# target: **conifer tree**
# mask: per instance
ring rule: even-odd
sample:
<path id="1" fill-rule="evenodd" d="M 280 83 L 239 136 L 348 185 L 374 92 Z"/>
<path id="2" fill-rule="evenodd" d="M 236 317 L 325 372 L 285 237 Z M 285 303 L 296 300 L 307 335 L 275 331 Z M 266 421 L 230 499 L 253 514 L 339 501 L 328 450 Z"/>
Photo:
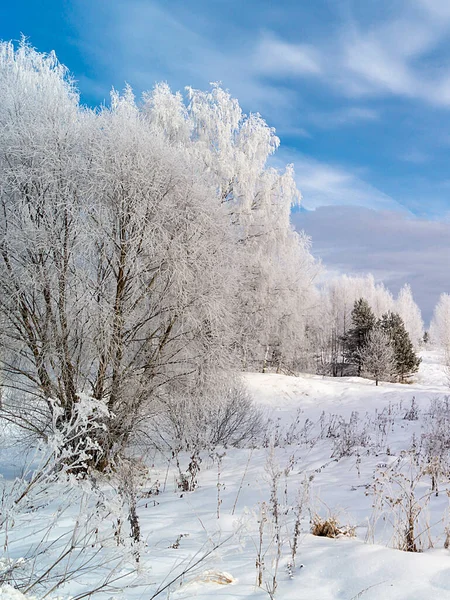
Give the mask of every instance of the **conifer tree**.
<path id="1" fill-rule="evenodd" d="M 353 327 L 349 330 L 344 339 L 344 344 L 346 348 L 346 357 L 349 362 L 357 366 L 357 375 L 361 376 L 362 364 L 361 351 L 366 343 L 367 337 L 375 325 L 376 319 L 374 314 L 368 302 L 363 298 L 358 299 L 360 300 L 355 301 L 351 316 Z"/>
<path id="2" fill-rule="evenodd" d="M 397 377 L 402 384 L 409 376 L 418 371 L 421 360 L 416 354 L 411 340 L 401 317 L 397 313 L 389 312 L 382 316 L 380 323 L 380 327 L 387 335 L 391 341 L 394 352 L 394 373 Z"/>

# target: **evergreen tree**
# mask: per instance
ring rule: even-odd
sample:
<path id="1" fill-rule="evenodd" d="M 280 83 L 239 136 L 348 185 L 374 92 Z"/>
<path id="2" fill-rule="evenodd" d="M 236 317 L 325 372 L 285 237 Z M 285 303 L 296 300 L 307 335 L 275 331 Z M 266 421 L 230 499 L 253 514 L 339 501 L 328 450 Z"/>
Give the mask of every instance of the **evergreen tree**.
<path id="1" fill-rule="evenodd" d="M 380 323 L 380 328 L 384 331 L 391 341 L 394 352 L 394 373 L 400 382 L 404 382 L 407 377 L 418 371 L 421 360 L 416 354 L 412 343 L 403 321 L 397 313 L 389 312 L 382 316 Z"/>
<path id="2" fill-rule="evenodd" d="M 366 343 L 367 337 L 375 325 L 376 319 L 374 314 L 368 302 L 363 298 L 358 299 L 360 300 L 355 301 L 351 316 L 353 327 L 348 331 L 343 340 L 346 350 L 345 354 L 347 361 L 357 366 L 357 375 L 361 376 L 362 364 L 361 351 Z"/>

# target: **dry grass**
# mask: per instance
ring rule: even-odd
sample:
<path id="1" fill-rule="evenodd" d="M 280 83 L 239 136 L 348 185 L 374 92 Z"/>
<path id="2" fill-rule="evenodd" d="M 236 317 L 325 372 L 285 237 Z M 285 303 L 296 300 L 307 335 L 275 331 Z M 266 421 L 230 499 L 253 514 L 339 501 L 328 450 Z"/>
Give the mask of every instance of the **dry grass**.
<path id="1" fill-rule="evenodd" d="M 316 536 L 331 538 L 336 538 L 340 536 L 355 537 L 355 531 L 354 527 L 340 525 L 335 516 L 330 516 L 326 518 L 322 518 L 317 514 L 312 518 L 311 533 Z"/>
<path id="2" fill-rule="evenodd" d="M 234 577 L 229 574 L 229 573 L 217 571 L 205 571 L 196 579 L 199 581 L 211 583 L 215 583 L 219 585 L 229 585 L 234 583 L 235 581 Z"/>

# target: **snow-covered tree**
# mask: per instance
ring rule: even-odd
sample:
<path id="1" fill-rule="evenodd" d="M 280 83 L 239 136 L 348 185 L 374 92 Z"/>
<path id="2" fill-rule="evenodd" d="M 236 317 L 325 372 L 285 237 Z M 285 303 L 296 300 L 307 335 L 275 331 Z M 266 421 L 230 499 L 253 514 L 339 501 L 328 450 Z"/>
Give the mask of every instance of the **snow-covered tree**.
<path id="1" fill-rule="evenodd" d="M 88 313 L 77 262 L 85 263 L 85 240 L 80 236 L 82 217 L 82 197 L 89 170 L 86 149 L 89 116 L 79 108 L 77 94 L 65 68 L 60 65 L 53 54 L 43 56 L 22 43 L 16 52 L 12 44 L 2 43 L 0 47 L 0 193 L 1 212 L 0 227 L 0 310 L 3 322 L 3 350 L 1 355 L 4 385 L 14 390 L 14 395 L 25 403 L 18 415 L 29 429 L 41 431 L 47 426 L 51 410 L 50 399 L 58 399 L 63 407 L 72 407 L 79 389 L 81 366 L 85 357 L 84 346 L 88 331 L 86 325 Z M 34 402 L 36 395 L 44 404 Z"/>
<path id="2" fill-rule="evenodd" d="M 401 317 L 412 342 L 416 348 L 420 346 L 423 341 L 424 331 L 424 325 L 419 307 L 414 301 L 411 288 L 409 284 L 405 284 L 401 289 L 398 295 L 395 305 L 395 310 Z"/>
<path id="3" fill-rule="evenodd" d="M 392 294 L 385 286 L 382 282 L 375 283 L 374 279 L 372 275 L 368 275 L 366 279 L 366 287 L 367 291 L 364 295 L 367 299 L 376 317 L 379 318 L 388 311 L 394 310 L 395 302 Z"/>
<path id="4" fill-rule="evenodd" d="M 385 334 L 389 337 L 394 353 L 394 369 L 393 373 L 398 379 L 402 383 L 406 381 L 408 377 L 417 372 L 420 364 L 421 360 L 416 354 L 408 333 L 401 318 L 398 314 L 389 312 L 384 315 L 379 322 L 379 326 Z"/>
<path id="5" fill-rule="evenodd" d="M 187 88 L 188 98 L 186 106 L 180 94 L 172 94 L 166 85 L 158 85 L 152 92 L 145 94 L 144 112 L 150 121 L 161 123 L 168 139 L 183 145 L 191 144 L 216 190 L 217 200 L 228 212 L 234 231 L 241 261 L 243 278 L 239 282 L 237 298 L 240 335 L 235 344 L 241 355 L 244 368 L 291 368 L 303 362 L 307 316 L 314 288 L 313 282 L 319 268 L 310 254 L 310 243 L 306 236 L 296 233 L 290 223 L 291 207 L 299 202 L 300 194 L 296 186 L 292 165 L 281 172 L 267 165 L 268 160 L 278 147 L 279 139 L 259 114 L 244 115 L 238 101 L 215 83 L 208 92 Z"/>
<path id="6" fill-rule="evenodd" d="M 81 108 L 71 80 L 53 55 L 41 55 L 23 43 L 17 51 L 10 43 L 0 45 L 0 199 L 2 215 L 0 222 L 0 310 L 3 328 L 1 356 L 4 386 L 11 390 L 3 404 L 3 414 L 42 435 L 48 427 L 69 420 L 82 392 L 105 404 L 112 418 L 105 418 L 104 453 L 120 451 L 144 420 L 178 394 L 188 394 L 205 386 L 214 389 L 213 380 L 227 371 L 234 332 L 235 283 L 239 280 L 240 264 L 228 213 L 216 200 L 215 192 L 196 153 L 167 138 L 159 123 L 149 121 L 136 105 L 130 88 L 122 96 L 113 92 L 111 106 L 95 113 Z M 52 419 L 55 400 L 63 410 L 56 422 Z"/>
<path id="7" fill-rule="evenodd" d="M 234 331 L 234 286 L 239 276 L 239 265 L 235 261 L 234 241 L 226 212 L 215 200 L 214 193 L 202 176 L 202 167 L 185 148 L 170 144 L 159 129 L 142 116 L 129 89 L 123 95 L 113 94 L 111 108 L 100 112 L 97 133 L 92 143 L 92 163 L 95 174 L 87 200 L 92 239 L 95 243 L 91 284 L 96 327 L 97 355 L 92 389 L 95 397 L 105 398 L 121 425 L 125 442 L 136 427 L 136 421 L 155 411 L 155 400 L 166 404 L 178 394 L 189 394 L 211 383 L 210 378 L 229 365 L 228 358 Z"/>
<path id="8" fill-rule="evenodd" d="M 395 357 L 393 348 L 389 336 L 384 332 L 380 326 L 375 326 L 368 334 L 366 338 L 365 343 L 358 351 L 360 362 L 361 360 L 362 371 L 368 374 L 375 379 L 376 385 L 378 386 L 379 381 L 389 378 L 395 369 Z"/>
<path id="9" fill-rule="evenodd" d="M 359 280 L 343 275 L 327 282 L 316 305 L 318 315 L 314 318 L 315 327 L 319 329 L 318 338 L 314 341 L 319 346 L 315 349 L 319 357 L 319 371 L 329 371 L 334 376 L 343 375 L 345 371 L 345 349 L 343 341 L 351 325 L 351 313 L 355 302 L 359 296 Z"/>
<path id="10" fill-rule="evenodd" d="M 432 343 L 440 348 L 444 354 L 446 362 L 446 364 L 450 364 L 450 295 L 445 293 L 441 295 L 435 308 L 430 328 L 430 338 Z"/>
<path id="11" fill-rule="evenodd" d="M 366 299 L 377 318 L 380 318 L 383 313 L 393 309 L 394 301 L 391 294 L 382 283 L 376 283 L 374 277 L 370 275 L 360 277 L 343 275 L 328 280 L 323 287 L 320 294 L 321 298 L 315 305 L 315 314 L 309 314 L 309 340 L 315 340 L 311 350 L 318 359 L 318 369 L 322 372 L 330 372 L 335 376 L 344 374 L 348 369 L 344 340 L 351 326 L 351 314 L 355 301 L 362 297 Z M 319 331 L 315 333 L 318 326 Z"/>

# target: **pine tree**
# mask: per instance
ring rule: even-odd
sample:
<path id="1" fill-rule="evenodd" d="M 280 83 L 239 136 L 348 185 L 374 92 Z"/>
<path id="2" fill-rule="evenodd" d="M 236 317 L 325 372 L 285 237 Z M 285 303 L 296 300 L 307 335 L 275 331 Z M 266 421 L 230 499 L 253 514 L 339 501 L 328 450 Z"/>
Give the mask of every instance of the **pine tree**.
<path id="1" fill-rule="evenodd" d="M 357 365 L 357 375 L 361 375 L 362 366 L 361 351 L 366 343 L 367 337 L 375 325 L 376 319 L 374 314 L 368 302 L 363 298 L 358 299 L 360 300 L 355 301 L 351 316 L 353 327 L 347 333 L 343 340 L 346 350 L 345 355 L 347 360 L 351 363 Z"/>
<path id="2" fill-rule="evenodd" d="M 401 317 L 396 313 L 388 312 L 381 317 L 380 324 L 381 328 L 390 339 L 394 352 L 394 373 L 401 383 L 405 382 L 406 378 L 418 371 L 421 360 L 416 354 L 411 340 Z"/>

